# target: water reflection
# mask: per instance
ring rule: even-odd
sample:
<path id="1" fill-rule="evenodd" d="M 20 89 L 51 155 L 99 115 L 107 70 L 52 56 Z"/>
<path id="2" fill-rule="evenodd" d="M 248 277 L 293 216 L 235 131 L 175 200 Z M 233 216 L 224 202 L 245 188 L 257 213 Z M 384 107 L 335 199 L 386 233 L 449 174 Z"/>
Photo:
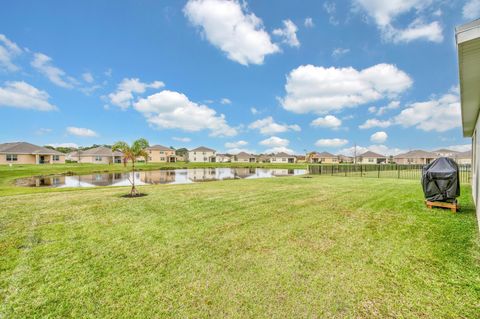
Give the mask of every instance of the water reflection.
<path id="1" fill-rule="evenodd" d="M 306 169 L 276 169 L 254 168 L 198 168 L 196 169 L 184 169 L 166 170 L 144 171 L 133 173 L 97 173 L 85 175 L 70 176 L 56 175 L 26 178 L 17 180 L 17 185 L 23 186 L 40 187 L 85 187 L 108 186 L 129 186 L 134 178 L 137 185 L 166 184 L 183 184 L 206 181 L 237 179 L 270 178 L 278 176 L 289 176 L 306 174 Z"/>

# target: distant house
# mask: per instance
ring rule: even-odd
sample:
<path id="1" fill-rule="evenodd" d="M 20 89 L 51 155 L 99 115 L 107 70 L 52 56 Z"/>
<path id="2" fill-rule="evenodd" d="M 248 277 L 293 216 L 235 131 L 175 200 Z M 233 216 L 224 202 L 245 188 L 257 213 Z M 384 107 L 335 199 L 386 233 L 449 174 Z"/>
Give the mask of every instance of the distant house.
<path id="1" fill-rule="evenodd" d="M 257 160 L 255 156 L 251 154 L 245 152 L 241 152 L 236 155 L 233 156 L 232 161 L 232 162 L 241 163 L 255 163 Z"/>
<path id="2" fill-rule="evenodd" d="M 353 163 L 354 161 L 354 157 L 343 155 L 339 154 L 341 155 L 338 155 L 338 161 L 341 163 Z"/>
<path id="3" fill-rule="evenodd" d="M 386 163 L 387 159 L 387 157 L 383 155 L 371 151 L 367 151 L 359 156 L 357 162 L 359 164 L 377 164 Z"/>
<path id="4" fill-rule="evenodd" d="M 271 156 L 267 154 L 262 154 L 258 156 L 257 161 L 260 163 L 270 163 Z"/>
<path id="5" fill-rule="evenodd" d="M 202 146 L 197 148 L 193 149 L 188 152 L 188 158 L 189 162 L 215 162 L 216 160 L 216 151 L 212 149 L 205 147 Z"/>
<path id="6" fill-rule="evenodd" d="M 216 154 L 216 162 L 223 163 L 231 162 L 232 158 L 232 156 L 228 154 Z"/>
<path id="7" fill-rule="evenodd" d="M 328 152 L 323 152 L 319 153 L 317 152 L 311 156 L 310 157 L 310 163 L 314 163 L 331 164 L 335 163 L 336 165 L 339 161 L 338 160 L 338 156 L 332 154 Z"/>
<path id="8" fill-rule="evenodd" d="M 472 150 L 471 150 L 464 152 L 457 152 L 453 158 L 458 164 L 466 164 L 471 165 L 472 163 L 472 156 L 473 158 Z"/>
<path id="9" fill-rule="evenodd" d="M 112 152 L 111 148 L 102 146 L 94 148 L 85 150 L 79 150 L 69 153 L 67 156 L 69 160 L 78 162 L 79 163 L 109 164 L 114 163 L 122 163 L 124 157 L 122 152 L 118 151 Z"/>
<path id="10" fill-rule="evenodd" d="M 451 150 L 447 149 L 439 149 L 431 152 L 437 155 L 435 156 L 438 157 L 445 157 L 454 158 L 455 156 L 458 152 L 456 151 Z"/>
<path id="11" fill-rule="evenodd" d="M 24 142 L 15 142 L 13 143 L 6 143 L 0 144 L 0 164 L 56 164 L 65 163 L 65 154 L 51 149 Z"/>
<path id="12" fill-rule="evenodd" d="M 170 148 L 160 145 L 155 145 L 147 148 L 146 149 L 146 150 L 148 154 L 148 162 L 156 163 L 160 162 L 175 162 L 177 161 L 177 157 L 174 150 Z"/>
<path id="13" fill-rule="evenodd" d="M 292 155 L 290 155 L 284 152 L 279 152 L 270 156 L 270 162 L 273 163 L 296 163 L 296 157 Z"/>
<path id="14" fill-rule="evenodd" d="M 304 155 L 295 155 L 297 163 L 305 163 L 306 161 L 306 156 Z"/>
<path id="15" fill-rule="evenodd" d="M 397 164 L 428 164 L 438 157 L 438 155 L 432 152 L 429 152 L 421 150 L 414 150 L 406 153 L 400 154 L 397 155 L 393 157 L 393 161 Z"/>

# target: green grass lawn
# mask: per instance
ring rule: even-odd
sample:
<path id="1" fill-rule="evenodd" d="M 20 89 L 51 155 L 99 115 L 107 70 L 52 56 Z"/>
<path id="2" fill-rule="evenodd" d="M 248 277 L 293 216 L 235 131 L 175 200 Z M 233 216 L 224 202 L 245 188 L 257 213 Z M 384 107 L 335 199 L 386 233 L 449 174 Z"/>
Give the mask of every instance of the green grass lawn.
<path id="1" fill-rule="evenodd" d="M 4 192 L 0 200 L 0 318 L 148 318 L 169 317 L 192 318 L 231 317 L 322 318 L 478 318 L 480 306 L 480 253 L 479 236 L 469 187 L 463 186 L 460 201 L 463 208 L 457 215 L 445 210 L 428 210 L 423 203 L 423 195 L 418 181 L 314 176 L 313 178 L 291 177 L 253 180 L 238 180 L 179 185 L 144 186 L 139 189 L 149 196 L 132 199 L 122 198 L 129 188 L 100 188 L 63 191 L 52 190 L 14 195 Z M 8 190 L 12 176 L 3 178 L 3 188 Z"/>

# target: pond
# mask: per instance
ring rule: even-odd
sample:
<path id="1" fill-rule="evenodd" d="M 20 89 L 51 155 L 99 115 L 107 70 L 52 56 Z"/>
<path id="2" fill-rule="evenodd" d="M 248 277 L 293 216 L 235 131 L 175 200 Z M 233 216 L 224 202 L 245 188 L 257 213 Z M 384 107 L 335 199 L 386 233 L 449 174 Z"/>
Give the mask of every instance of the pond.
<path id="1" fill-rule="evenodd" d="M 196 169 L 181 169 L 163 170 L 141 171 L 135 172 L 134 176 L 136 185 L 171 184 L 183 184 L 207 181 L 237 179 L 270 178 L 280 176 L 290 176 L 306 174 L 308 172 L 304 169 L 277 169 L 255 168 L 198 168 Z M 133 177 L 133 173 L 95 173 L 83 175 L 58 175 L 38 176 L 19 179 L 15 182 L 18 186 L 41 187 L 85 187 L 108 186 L 131 186 L 130 181 Z"/>

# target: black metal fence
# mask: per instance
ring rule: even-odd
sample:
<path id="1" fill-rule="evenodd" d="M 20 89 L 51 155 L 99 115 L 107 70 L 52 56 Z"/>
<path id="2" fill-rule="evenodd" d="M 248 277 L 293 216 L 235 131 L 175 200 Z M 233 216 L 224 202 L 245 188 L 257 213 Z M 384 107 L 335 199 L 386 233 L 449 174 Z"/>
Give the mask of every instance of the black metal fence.
<path id="1" fill-rule="evenodd" d="M 352 177 L 390 178 L 403 179 L 415 179 L 420 180 L 422 173 L 422 169 L 424 165 L 410 164 L 411 165 L 391 164 L 369 164 L 365 165 L 355 164 L 340 164 L 336 165 L 322 164 L 312 164 L 308 166 L 309 174 Z M 459 169 L 460 183 L 470 183 L 471 177 L 471 165 L 461 164 L 458 165 Z"/>

